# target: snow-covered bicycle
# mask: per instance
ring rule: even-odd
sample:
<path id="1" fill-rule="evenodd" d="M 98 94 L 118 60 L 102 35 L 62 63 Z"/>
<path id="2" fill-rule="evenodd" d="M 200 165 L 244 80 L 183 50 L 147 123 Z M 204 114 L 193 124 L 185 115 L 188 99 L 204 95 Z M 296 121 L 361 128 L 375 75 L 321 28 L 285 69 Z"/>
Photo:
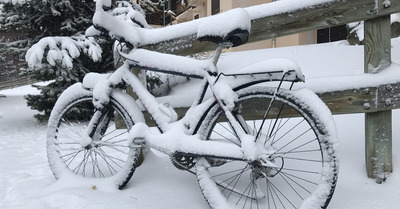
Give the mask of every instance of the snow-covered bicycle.
<path id="1" fill-rule="evenodd" d="M 59 98 L 51 114 L 47 137 L 47 149 L 50 166 L 57 179 L 66 176 L 78 176 L 106 181 L 123 189 L 133 175 L 142 149 L 144 145 L 169 155 L 176 167 L 191 172 L 197 176 L 201 191 L 209 204 L 214 209 L 231 208 L 326 208 L 333 194 L 337 180 L 338 168 L 335 127 L 330 111 L 314 93 L 304 88 L 292 90 L 293 83 L 305 80 L 297 64 L 285 59 L 271 59 L 255 63 L 233 74 L 224 74 L 216 67 L 222 49 L 244 44 L 249 36 L 250 22 L 244 9 L 235 9 L 212 17 L 200 19 L 187 25 L 187 30 L 196 31 L 198 40 L 215 42 L 218 46 L 212 58 L 203 60 L 155 52 L 140 48 L 160 31 L 170 37 L 177 33 L 185 33 L 181 26 L 172 26 L 162 29 L 147 29 L 139 27 L 141 20 L 128 5 L 118 9 L 119 15 L 123 10 L 125 19 L 115 14 L 116 9 L 105 9 L 111 2 L 98 0 L 93 20 L 96 29 L 108 33 L 120 43 L 116 49 L 124 60 L 123 64 L 111 74 L 88 74 L 82 83 L 78 83 L 65 90 Z M 192 88 L 198 88 L 196 99 L 183 117 L 179 119 L 173 108 L 152 95 L 133 72 L 133 68 L 167 73 L 202 80 L 202 85 Z M 159 129 L 148 128 L 142 111 L 147 111 Z M 137 98 L 130 97 L 123 89 L 130 85 Z M 290 84 L 287 89 L 282 86 L 286 83 Z"/>

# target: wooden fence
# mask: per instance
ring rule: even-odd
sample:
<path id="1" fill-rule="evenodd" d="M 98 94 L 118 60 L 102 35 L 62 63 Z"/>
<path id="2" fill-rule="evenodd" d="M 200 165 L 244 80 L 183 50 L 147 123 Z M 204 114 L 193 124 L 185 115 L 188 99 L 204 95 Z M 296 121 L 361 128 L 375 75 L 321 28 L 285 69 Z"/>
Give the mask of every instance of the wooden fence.
<path id="1" fill-rule="evenodd" d="M 16 87 L 28 85 L 33 83 L 35 81 L 33 81 L 27 76 L 21 76 L 17 75 L 17 76 L 11 78 L 7 80 L 0 80 L 0 90 L 16 88 Z"/>
<path id="2" fill-rule="evenodd" d="M 0 90 L 13 88 L 30 84 L 34 83 L 33 82 L 29 76 L 23 76 L 19 75 L 19 70 L 15 67 L 8 67 L 11 65 L 0 65 Z"/>
<path id="3" fill-rule="evenodd" d="M 341 25 L 358 21 L 364 21 L 365 33 L 364 58 L 365 64 L 364 73 L 378 73 L 390 65 L 391 60 L 390 41 L 390 14 L 400 12 L 400 0 L 340 0 L 303 7 L 299 7 L 286 12 L 252 19 L 252 28 L 249 43 L 276 37 Z M 366 167 L 368 176 L 382 182 L 385 172 L 392 172 L 392 136 L 391 109 L 400 108 L 400 101 L 387 99 L 393 98 L 400 95 L 400 83 L 384 84 L 385 85 L 350 89 L 340 91 L 319 93 L 320 98 L 327 104 L 333 114 L 366 113 L 365 125 L 366 129 L 365 150 Z M 184 55 L 213 50 L 216 46 L 212 43 L 197 41 L 195 34 L 164 41 L 160 44 L 146 46 L 146 48 L 162 52 Z M 268 5 L 283 3 L 278 1 Z M 245 8 L 250 12 L 252 8 Z M 185 45 L 191 47 L 181 47 Z"/>

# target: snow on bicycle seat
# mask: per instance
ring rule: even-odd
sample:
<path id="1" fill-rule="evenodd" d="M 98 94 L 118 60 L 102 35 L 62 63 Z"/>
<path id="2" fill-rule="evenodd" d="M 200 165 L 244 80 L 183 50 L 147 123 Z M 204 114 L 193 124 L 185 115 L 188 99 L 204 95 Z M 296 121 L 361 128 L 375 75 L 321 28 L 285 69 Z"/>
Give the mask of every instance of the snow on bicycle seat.
<path id="1" fill-rule="evenodd" d="M 201 22 L 197 31 L 197 39 L 201 41 L 208 41 L 216 43 L 230 42 L 234 46 L 238 46 L 243 44 L 247 42 L 251 25 L 251 20 L 246 10 L 242 8 L 236 8 L 223 13 L 222 13 L 206 18 Z"/>

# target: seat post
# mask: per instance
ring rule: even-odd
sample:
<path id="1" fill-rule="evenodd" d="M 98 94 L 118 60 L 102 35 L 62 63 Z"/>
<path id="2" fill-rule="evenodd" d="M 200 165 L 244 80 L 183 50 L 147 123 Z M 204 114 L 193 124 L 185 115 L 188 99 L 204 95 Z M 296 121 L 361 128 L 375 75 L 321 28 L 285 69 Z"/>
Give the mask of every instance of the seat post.
<path id="1" fill-rule="evenodd" d="M 218 61 L 223 49 L 227 49 L 231 47 L 232 45 L 232 43 L 228 42 L 224 42 L 219 44 L 218 45 L 218 46 L 213 56 L 213 64 L 216 65 Z"/>

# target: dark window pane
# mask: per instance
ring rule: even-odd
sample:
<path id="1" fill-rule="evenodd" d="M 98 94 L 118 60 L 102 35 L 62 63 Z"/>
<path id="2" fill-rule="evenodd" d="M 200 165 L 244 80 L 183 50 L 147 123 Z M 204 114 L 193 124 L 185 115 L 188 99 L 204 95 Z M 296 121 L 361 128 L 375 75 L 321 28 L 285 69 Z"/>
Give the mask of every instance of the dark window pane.
<path id="1" fill-rule="evenodd" d="M 212 0 L 212 5 L 211 9 L 212 9 L 211 13 L 212 15 L 216 14 L 220 12 L 220 0 Z"/>
<path id="2" fill-rule="evenodd" d="M 337 26 L 329 28 L 321 29 L 317 31 L 317 43 L 324 43 L 337 41 L 341 40 L 345 40 L 347 36 L 347 30 L 346 25 L 340 25 L 342 26 Z"/>

